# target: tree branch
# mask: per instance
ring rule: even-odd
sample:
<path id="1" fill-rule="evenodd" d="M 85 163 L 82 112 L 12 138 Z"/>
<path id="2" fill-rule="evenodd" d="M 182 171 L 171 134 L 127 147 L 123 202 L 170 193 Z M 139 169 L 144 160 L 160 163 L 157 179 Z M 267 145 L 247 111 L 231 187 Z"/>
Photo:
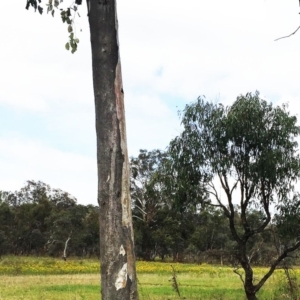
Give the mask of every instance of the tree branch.
<path id="1" fill-rule="evenodd" d="M 232 271 L 235 273 L 239 276 L 244 286 L 245 283 L 242 275 L 242 274 L 238 272 L 238 269 L 240 268 L 236 268 Z"/>
<path id="2" fill-rule="evenodd" d="M 232 194 L 234 190 L 237 186 L 238 182 L 238 181 L 237 179 L 236 183 L 235 183 L 230 191 L 230 194 Z"/>
<path id="3" fill-rule="evenodd" d="M 255 291 L 258 292 L 259 290 L 267 280 L 273 273 L 278 264 L 285 258 L 288 256 L 288 253 L 292 252 L 299 248 L 300 246 L 300 241 L 297 242 L 297 243 L 290 247 L 284 250 L 284 252 L 274 261 L 269 270 L 265 275 L 259 282 L 255 287 Z"/>
<path id="4" fill-rule="evenodd" d="M 209 184 L 211 183 L 207 184 L 212 188 L 214 192 L 208 190 L 208 194 L 209 193 L 215 196 L 216 201 L 217 199 L 218 205 L 211 205 L 214 206 L 221 207 L 223 209 L 225 216 L 230 217 L 230 213 L 224 204 L 223 204 L 219 198 L 217 191 L 214 184 Z"/>
<path id="5" fill-rule="evenodd" d="M 294 32 L 287 36 L 284 36 L 276 39 L 273 41 L 277 41 L 284 38 L 287 38 L 295 34 L 300 28 L 300 25 Z"/>

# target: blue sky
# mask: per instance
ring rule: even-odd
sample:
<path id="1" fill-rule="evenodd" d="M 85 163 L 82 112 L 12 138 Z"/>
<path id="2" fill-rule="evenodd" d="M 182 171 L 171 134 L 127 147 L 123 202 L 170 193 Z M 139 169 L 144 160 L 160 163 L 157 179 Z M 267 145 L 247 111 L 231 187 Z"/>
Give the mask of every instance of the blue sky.
<path id="1" fill-rule="evenodd" d="M 231 104 L 239 94 L 259 90 L 262 97 L 276 104 L 289 102 L 290 110 L 296 115 L 299 111 L 300 32 L 289 38 L 274 42 L 276 38 L 290 34 L 300 25 L 299 4 L 297 0 L 189 0 L 185 2 L 177 0 L 118 0 L 118 7 L 122 69 L 123 74 L 129 155 L 135 157 L 140 149 L 164 149 L 180 131 L 180 123 L 177 112 L 200 95 L 206 95 L 207 99 L 220 101 L 225 104 Z M 25 1 L 4 1 L 0 16 L 1 34 L 0 55 L 0 190 L 15 190 L 21 188 L 26 180 L 40 180 L 54 187 L 66 190 L 77 198 L 79 203 L 97 203 L 96 151 L 95 124 L 89 31 L 85 8 L 82 7 L 81 18 L 76 20 L 76 29 L 80 40 L 78 52 L 73 55 L 64 49 L 67 38 L 67 30 L 58 17 L 41 16 L 25 9 Z"/>

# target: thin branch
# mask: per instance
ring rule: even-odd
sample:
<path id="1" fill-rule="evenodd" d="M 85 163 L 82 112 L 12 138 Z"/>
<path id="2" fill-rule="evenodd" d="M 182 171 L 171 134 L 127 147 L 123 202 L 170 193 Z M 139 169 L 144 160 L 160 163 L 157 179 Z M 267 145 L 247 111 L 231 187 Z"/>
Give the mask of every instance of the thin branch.
<path id="1" fill-rule="evenodd" d="M 226 193 L 228 196 L 229 191 L 228 187 L 226 187 L 222 177 L 219 172 L 218 175 L 218 176 L 223 189 Z"/>
<path id="2" fill-rule="evenodd" d="M 294 32 L 287 36 L 284 36 L 276 39 L 273 41 L 277 41 L 284 38 L 287 38 L 295 34 L 300 28 L 300 25 Z"/>
<path id="3" fill-rule="evenodd" d="M 213 192 L 208 189 L 207 192 L 215 196 L 215 197 L 219 204 L 220 202 L 220 201 L 217 190 L 216 189 L 214 184 L 210 183 L 208 183 L 208 187 L 209 185 L 213 190 Z"/>
<path id="4" fill-rule="evenodd" d="M 238 183 L 238 179 L 235 184 L 233 186 L 230 192 L 230 194 L 232 194 L 234 189 L 235 189 Z"/>
<path id="5" fill-rule="evenodd" d="M 142 208 L 137 205 L 134 207 L 137 208 L 143 215 L 147 215 L 147 211 L 146 213 Z"/>
<path id="6" fill-rule="evenodd" d="M 181 298 L 179 287 L 179 284 L 178 284 L 176 272 L 173 266 L 171 264 L 172 272 L 172 276 L 170 280 L 172 282 L 172 286 L 176 293 L 178 294 L 179 298 Z"/>
<path id="7" fill-rule="evenodd" d="M 217 199 L 218 199 L 218 195 L 216 194 L 212 191 L 207 191 L 207 193 L 212 195 Z"/>
<path id="8" fill-rule="evenodd" d="M 136 218 L 142 221 L 145 221 L 143 219 L 135 215 L 132 215 L 132 218 Z"/>
<path id="9" fill-rule="evenodd" d="M 236 268 L 232 271 L 235 273 L 239 276 L 243 284 L 245 284 L 242 274 L 238 272 L 238 269 L 240 268 Z"/>
<path id="10" fill-rule="evenodd" d="M 206 204 L 206 205 L 214 207 L 218 207 L 222 208 L 223 207 L 219 204 L 207 203 Z"/>
<path id="11" fill-rule="evenodd" d="M 263 245 L 263 242 L 260 242 L 257 247 L 253 247 L 249 252 L 250 252 L 248 256 L 248 257 L 249 262 L 250 264 L 252 259 L 257 252 L 258 254 L 260 250 L 262 245 Z"/>
<path id="12" fill-rule="evenodd" d="M 209 184 L 211 183 L 207 184 L 212 188 L 214 192 L 208 190 L 208 193 L 214 195 L 216 200 L 217 200 L 218 204 L 219 205 L 215 205 L 211 204 L 211 206 L 220 207 L 222 208 L 225 214 L 228 218 L 230 217 L 230 213 L 226 207 L 221 201 L 218 196 L 218 194 L 214 184 Z"/>

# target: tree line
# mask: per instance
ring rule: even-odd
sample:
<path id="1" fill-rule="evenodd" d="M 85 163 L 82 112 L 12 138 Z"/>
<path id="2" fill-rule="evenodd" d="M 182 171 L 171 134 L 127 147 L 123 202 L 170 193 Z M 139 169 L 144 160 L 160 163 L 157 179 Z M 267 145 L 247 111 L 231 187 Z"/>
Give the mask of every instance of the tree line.
<path id="1" fill-rule="evenodd" d="M 67 249 L 68 254 L 82 257 L 99 256 L 99 214 L 97 206 L 89 205 L 86 206 L 77 204 L 76 199 L 68 193 L 58 189 L 53 189 L 48 185 L 40 181 L 27 181 L 26 185 L 18 191 L 12 192 L 2 191 L 0 194 L 0 254 L 31 255 L 47 255 L 55 257 L 62 256 L 66 241 L 70 238 Z"/>
<path id="2" fill-rule="evenodd" d="M 147 260 L 159 259 L 163 261 L 169 260 L 183 262 L 212 263 L 232 265 L 237 263 L 235 257 L 235 245 L 230 233 L 226 218 L 220 209 L 204 205 L 200 206 L 192 204 L 181 211 L 176 209 L 176 205 L 170 196 L 158 198 L 157 194 L 161 194 L 162 190 L 151 181 L 161 165 L 166 154 L 158 150 L 149 151 L 141 150 L 137 158 L 131 158 L 131 190 L 133 202 L 133 219 L 135 238 L 135 251 L 138 259 Z M 78 204 L 75 198 L 66 192 L 52 188 L 42 181 L 26 181 L 26 186 L 15 192 L 0 192 L 0 254 L 49 256 L 56 257 L 63 257 L 66 240 L 70 239 L 67 249 L 67 256 L 77 256 L 82 258 L 99 257 L 99 215 L 97 206 Z M 251 242 L 249 252 L 252 263 L 258 265 L 268 265 L 276 253 L 276 224 L 272 224 L 263 236 L 257 238 Z M 260 211 L 253 209 L 249 216 L 250 224 L 258 224 L 264 217 Z M 137 187 L 136 181 L 139 176 L 140 182 L 144 182 L 144 186 Z M 143 167 L 136 174 L 138 165 Z M 237 223 L 239 218 L 237 213 Z"/>

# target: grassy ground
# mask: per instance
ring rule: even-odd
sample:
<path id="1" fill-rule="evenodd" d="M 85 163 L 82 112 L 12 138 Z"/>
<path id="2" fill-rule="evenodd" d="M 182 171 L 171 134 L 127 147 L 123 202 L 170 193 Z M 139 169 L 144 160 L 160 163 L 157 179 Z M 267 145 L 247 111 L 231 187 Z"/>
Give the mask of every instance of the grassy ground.
<path id="1" fill-rule="evenodd" d="M 45 258 L 33 258 L 5 257 L 0 262 L 0 299 L 55 300 L 99 299 L 100 292 L 99 283 L 99 263 L 95 260 L 69 260 L 65 262 L 61 260 Z M 241 282 L 237 275 L 233 273 L 232 268 L 206 265 L 172 264 L 177 272 L 177 278 L 181 299 L 233 299 L 239 300 L 244 299 L 244 293 Z M 169 263 L 157 263 L 137 262 L 139 294 L 142 300 L 153 300 L 180 299 L 172 287 L 172 270 Z M 282 271 L 277 271 L 259 294 L 259 299 L 284 299 L 281 288 L 285 280 Z M 255 268 L 258 277 L 262 276 L 267 269 Z"/>

